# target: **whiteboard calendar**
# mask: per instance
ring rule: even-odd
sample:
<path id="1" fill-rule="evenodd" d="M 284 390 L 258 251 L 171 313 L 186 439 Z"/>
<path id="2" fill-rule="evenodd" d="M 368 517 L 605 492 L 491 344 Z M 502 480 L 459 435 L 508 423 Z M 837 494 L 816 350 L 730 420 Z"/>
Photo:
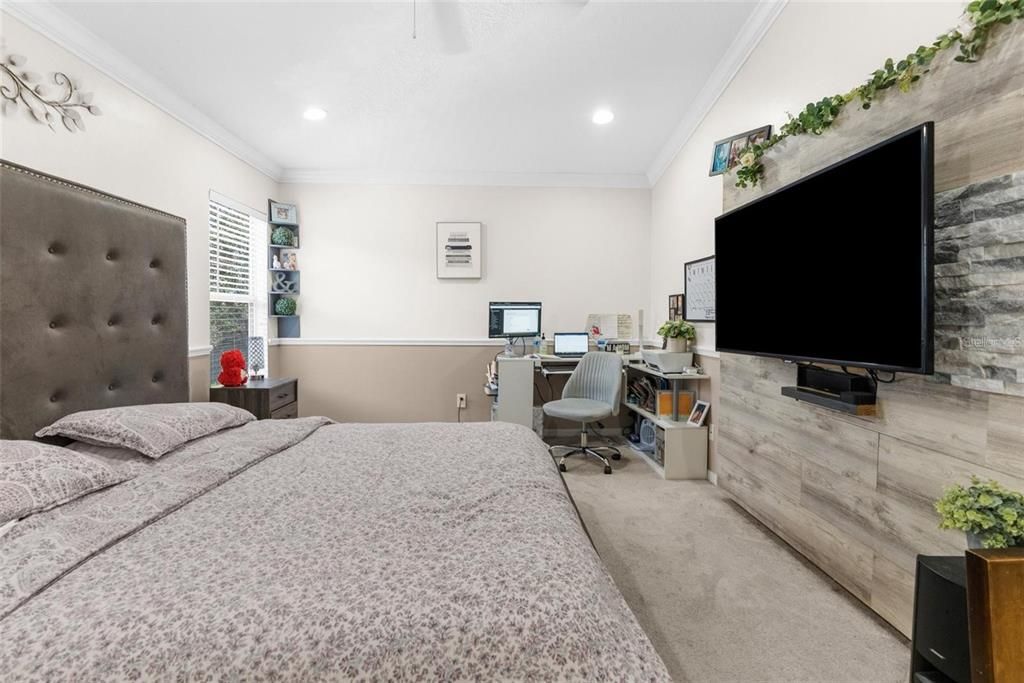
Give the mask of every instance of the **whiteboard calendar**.
<path id="1" fill-rule="evenodd" d="M 684 265 L 685 286 L 685 320 L 693 322 L 712 322 L 716 320 L 715 297 L 715 257 L 711 256 L 695 261 L 689 262 Z"/>

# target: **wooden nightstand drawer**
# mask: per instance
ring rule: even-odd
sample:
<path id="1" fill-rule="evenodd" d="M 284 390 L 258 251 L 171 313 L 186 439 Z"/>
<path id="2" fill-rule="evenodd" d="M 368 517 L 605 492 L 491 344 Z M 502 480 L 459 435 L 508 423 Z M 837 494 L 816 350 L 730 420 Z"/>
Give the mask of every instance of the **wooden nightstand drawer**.
<path id="1" fill-rule="evenodd" d="M 275 410 L 271 414 L 271 419 L 285 419 L 296 418 L 298 415 L 298 403 L 296 401 Z"/>
<path id="2" fill-rule="evenodd" d="M 298 397 L 297 380 L 293 378 L 251 380 L 248 384 L 238 387 L 226 387 L 216 386 L 210 388 L 210 400 L 229 404 L 249 411 L 259 419 L 275 418 L 279 419 L 296 417 L 298 412 Z"/>
<path id="3" fill-rule="evenodd" d="M 285 406 L 296 401 L 297 396 L 296 385 L 295 381 L 275 387 L 270 390 L 270 410 L 272 413 Z"/>

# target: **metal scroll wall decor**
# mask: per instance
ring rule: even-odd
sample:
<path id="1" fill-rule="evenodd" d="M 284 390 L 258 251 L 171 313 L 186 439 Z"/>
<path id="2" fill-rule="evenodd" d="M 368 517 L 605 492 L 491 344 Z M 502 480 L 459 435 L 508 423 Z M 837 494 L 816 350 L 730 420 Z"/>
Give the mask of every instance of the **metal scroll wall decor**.
<path id="1" fill-rule="evenodd" d="M 0 107 L 5 115 L 25 107 L 35 120 L 55 130 L 59 122 L 69 131 L 85 130 L 83 112 L 96 116 L 102 115 L 100 108 L 92 103 L 92 94 L 81 92 L 76 82 L 61 71 L 52 75 L 53 85 L 42 81 L 40 76 L 26 68 L 27 59 L 23 56 L 12 54 L 4 57 L 0 67 Z"/>

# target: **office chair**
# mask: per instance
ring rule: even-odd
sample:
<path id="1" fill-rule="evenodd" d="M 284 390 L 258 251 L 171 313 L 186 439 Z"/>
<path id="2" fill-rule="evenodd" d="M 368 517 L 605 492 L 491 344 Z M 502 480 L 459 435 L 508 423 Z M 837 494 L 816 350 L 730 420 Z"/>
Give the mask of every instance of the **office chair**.
<path id="1" fill-rule="evenodd" d="M 589 352 L 583 356 L 565 384 L 561 399 L 545 403 L 542 408 L 546 415 L 581 423 L 581 440 L 579 446 L 551 446 L 548 450 L 554 458 L 558 449 L 569 449 L 558 461 L 559 471 L 566 472 L 565 459 L 576 453 L 593 456 L 604 464 L 604 474 L 611 474 L 612 470 L 609 461 L 600 451 L 609 452 L 611 458 L 617 460 L 622 457 L 618 449 L 606 446 L 590 447 L 587 441 L 587 424 L 618 413 L 622 382 L 622 362 L 617 354 L 605 352 Z"/>

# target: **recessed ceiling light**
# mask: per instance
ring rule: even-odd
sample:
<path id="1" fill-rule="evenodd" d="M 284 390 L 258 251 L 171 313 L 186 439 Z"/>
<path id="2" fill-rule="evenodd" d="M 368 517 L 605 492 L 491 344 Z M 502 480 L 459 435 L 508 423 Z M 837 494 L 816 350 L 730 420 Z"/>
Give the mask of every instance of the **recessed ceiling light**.
<path id="1" fill-rule="evenodd" d="M 318 107 L 309 107 L 304 112 L 303 116 L 306 120 L 315 121 L 323 120 L 327 116 L 327 112 L 323 109 Z"/>
<path id="2" fill-rule="evenodd" d="M 594 112 L 592 119 L 594 124 L 603 125 L 610 123 L 614 119 L 614 115 L 609 109 L 599 109 Z"/>

